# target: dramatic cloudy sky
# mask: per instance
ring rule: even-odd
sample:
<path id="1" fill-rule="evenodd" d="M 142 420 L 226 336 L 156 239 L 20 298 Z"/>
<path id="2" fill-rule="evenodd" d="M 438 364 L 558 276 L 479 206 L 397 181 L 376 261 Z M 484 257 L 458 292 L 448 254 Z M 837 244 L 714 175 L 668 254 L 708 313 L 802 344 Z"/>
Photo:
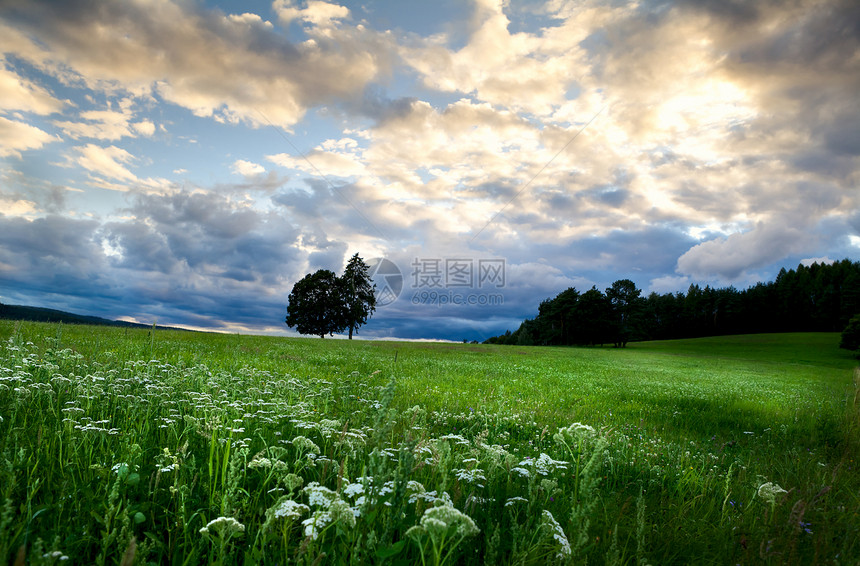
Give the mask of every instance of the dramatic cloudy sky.
<path id="1" fill-rule="evenodd" d="M 854 0 L 688 0 L 684 1 L 442 0 L 433 2 L 288 0 L 235 2 L 136 0 L 0 1 L 0 302 L 58 308 L 91 315 L 236 332 L 289 333 L 283 323 L 287 296 L 298 278 L 321 267 L 341 272 L 347 257 L 386 258 L 399 268 L 404 279 L 398 300 L 379 309 L 360 337 L 480 339 L 502 332 L 535 313 L 539 302 L 573 285 L 582 291 L 628 277 L 647 293 L 683 291 L 692 283 L 740 287 L 773 278 L 779 267 L 860 256 L 860 5 Z M 428 304 L 435 299 L 473 304 Z"/>

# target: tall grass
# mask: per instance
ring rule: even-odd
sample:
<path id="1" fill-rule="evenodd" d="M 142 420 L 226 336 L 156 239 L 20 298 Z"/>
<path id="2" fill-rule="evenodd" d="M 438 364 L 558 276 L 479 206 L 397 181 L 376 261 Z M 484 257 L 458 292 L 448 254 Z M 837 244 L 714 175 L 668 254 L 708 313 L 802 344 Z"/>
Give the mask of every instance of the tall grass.
<path id="1" fill-rule="evenodd" d="M 312 564 L 582 564 L 853 563 L 860 557 L 860 487 L 856 467 L 860 453 L 859 374 L 852 374 L 854 362 L 836 347 L 836 335 L 776 335 L 640 344 L 626 350 L 525 348 L 304 340 L 3 322 L 0 329 L 0 559 L 8 564 L 20 555 L 29 563 Z"/>

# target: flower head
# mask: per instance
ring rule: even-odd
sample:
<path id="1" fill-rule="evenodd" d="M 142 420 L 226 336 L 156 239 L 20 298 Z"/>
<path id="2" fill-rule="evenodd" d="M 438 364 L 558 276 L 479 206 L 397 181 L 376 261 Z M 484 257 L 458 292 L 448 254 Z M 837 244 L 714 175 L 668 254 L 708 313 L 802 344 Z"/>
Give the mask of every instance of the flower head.
<path id="1" fill-rule="evenodd" d="M 300 452 L 307 453 L 320 454 L 320 448 L 311 440 L 304 436 L 296 436 L 292 441 L 293 446 Z"/>
<path id="2" fill-rule="evenodd" d="M 309 518 L 302 521 L 304 528 L 303 532 L 305 537 L 311 537 L 312 540 L 316 540 L 320 534 L 331 521 L 331 514 L 327 511 L 318 510 Z"/>
<path id="3" fill-rule="evenodd" d="M 788 492 L 778 485 L 772 482 L 767 482 L 760 486 L 757 491 L 757 495 L 764 500 L 771 504 L 774 504 L 778 496 Z"/>
<path id="4" fill-rule="evenodd" d="M 329 508 L 329 512 L 332 523 L 351 528 L 355 527 L 356 523 L 356 516 L 354 511 L 348 503 L 338 498 L 331 502 Z"/>
<path id="5" fill-rule="evenodd" d="M 428 535 L 437 542 L 443 539 L 449 534 L 455 533 L 463 538 L 475 535 L 480 531 L 471 518 L 452 506 L 443 504 L 428 509 L 424 512 L 419 525 L 409 529 L 406 534 L 413 538 L 419 538 L 424 534 Z"/>
<path id="6" fill-rule="evenodd" d="M 244 534 L 245 526 L 234 518 L 222 516 L 212 520 L 205 527 L 201 528 L 199 532 L 206 535 L 216 534 L 224 538 L 229 538 L 235 535 L 240 535 Z"/>
<path id="7" fill-rule="evenodd" d="M 308 496 L 308 500 L 311 506 L 317 507 L 328 508 L 334 500 L 338 499 L 337 493 L 326 487 L 321 485 L 317 482 L 311 482 L 303 490 Z"/>
<path id="8" fill-rule="evenodd" d="M 553 542 L 551 543 L 558 546 L 558 551 L 555 557 L 559 560 L 565 560 L 569 558 L 571 554 L 571 547 L 569 542 L 563 529 L 555 519 L 551 512 L 547 510 L 543 510 L 541 518 L 540 528 L 544 535 Z"/>
<path id="9" fill-rule="evenodd" d="M 589 425 L 576 422 L 566 427 L 561 427 L 553 437 L 556 442 L 570 446 L 578 445 L 585 440 L 595 437 L 597 433 L 595 429 Z"/>
<path id="10" fill-rule="evenodd" d="M 300 517 L 301 515 L 310 511 L 309 507 L 303 504 L 298 503 L 290 499 L 283 498 L 271 508 L 273 518 L 283 518 L 294 519 Z"/>

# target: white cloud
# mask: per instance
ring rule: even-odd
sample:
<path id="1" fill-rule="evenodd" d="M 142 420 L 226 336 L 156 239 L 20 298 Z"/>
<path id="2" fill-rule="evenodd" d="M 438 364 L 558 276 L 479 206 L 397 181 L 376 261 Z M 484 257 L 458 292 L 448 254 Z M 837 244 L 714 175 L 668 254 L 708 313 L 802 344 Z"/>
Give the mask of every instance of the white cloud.
<path id="1" fill-rule="evenodd" d="M 304 8 L 296 7 L 294 0 L 275 0 L 272 7 L 283 24 L 287 25 L 294 20 L 301 20 L 320 27 L 330 27 L 338 21 L 349 17 L 350 13 L 347 7 L 319 0 L 308 0 Z"/>
<path id="2" fill-rule="evenodd" d="M 17 198 L 13 196 L 0 193 L 0 203 L 2 203 L 3 214 L 11 216 L 28 216 L 39 211 L 38 207 L 36 203 L 31 201 Z"/>
<path id="3" fill-rule="evenodd" d="M 566 18 L 557 25 L 531 31 L 510 32 L 511 22 L 505 11 L 513 9 L 508 3 L 496 0 L 477 0 L 471 25 L 473 30 L 466 45 L 456 51 L 446 46 L 447 36 L 434 36 L 417 45 L 412 44 L 401 47 L 399 53 L 419 74 L 426 85 L 442 91 L 473 93 L 480 99 L 495 105 L 546 116 L 568 102 L 568 90 L 579 87 L 590 66 L 585 49 L 580 45 L 585 38 L 615 13 L 623 10 L 600 6 L 581 6 L 573 13 L 553 16 Z M 580 114 L 587 95 L 576 103 Z M 595 113 L 599 106 L 586 112 Z"/>
<path id="4" fill-rule="evenodd" d="M 21 157 L 21 152 L 27 150 L 38 149 L 51 142 L 57 141 L 57 138 L 32 125 L 23 122 L 10 120 L 4 117 L 0 116 L 0 157 L 10 156 Z"/>
<path id="5" fill-rule="evenodd" d="M 167 101 L 185 107 L 197 115 L 231 123 L 243 121 L 256 125 L 276 124 L 289 127 L 301 119 L 308 108 L 358 96 L 366 85 L 391 65 L 389 38 L 362 27 L 340 28 L 334 24 L 349 13 L 345 8 L 323 2 L 309 2 L 301 17 L 318 26 L 306 30 L 313 38 L 300 44 L 291 43 L 268 22 L 249 14 L 227 15 L 187 3 L 136 1 L 105 5 L 97 12 L 74 18 L 32 3 L 20 6 L 20 12 L 34 16 L 20 19 L 21 28 L 45 46 L 46 51 L 35 49 L 28 43 L 9 43 L 9 51 L 57 77 L 98 91 L 150 97 L 153 89 Z"/>
<path id="6" fill-rule="evenodd" d="M 30 112 L 41 115 L 48 115 L 59 111 L 64 107 L 64 103 L 53 96 L 45 89 L 18 75 L 5 67 L 5 61 L 0 55 L 0 111 L 19 111 Z M 0 32 L 4 29 L 0 25 Z"/>
<path id="7" fill-rule="evenodd" d="M 238 160 L 233 163 L 232 169 L 234 173 L 249 177 L 255 176 L 263 173 L 266 171 L 263 166 L 253 162 L 244 160 Z"/>
<path id="8" fill-rule="evenodd" d="M 61 128 L 66 135 L 73 139 L 88 138 L 110 141 L 115 141 L 132 134 L 129 128 L 129 113 L 107 110 L 101 111 L 86 111 L 79 114 L 84 121 L 63 121 L 57 120 L 53 122 L 56 127 Z"/>
<path id="9" fill-rule="evenodd" d="M 73 160 L 79 165 L 89 171 L 110 179 L 129 182 L 135 182 L 139 179 L 123 165 L 133 161 L 134 157 L 124 149 L 114 146 L 109 146 L 105 148 L 91 144 L 74 148 L 81 155 Z"/>
<path id="10" fill-rule="evenodd" d="M 155 132 L 155 124 L 148 120 L 143 120 L 141 121 L 132 123 L 131 125 L 134 130 L 138 133 L 144 136 L 148 137 L 152 136 Z"/>
<path id="11" fill-rule="evenodd" d="M 303 156 L 297 157 L 284 153 L 267 156 L 267 159 L 283 167 L 299 170 L 312 176 L 331 176 L 342 177 L 361 176 L 367 173 L 367 169 L 362 150 L 353 138 L 344 138 L 339 140 L 327 140 Z"/>

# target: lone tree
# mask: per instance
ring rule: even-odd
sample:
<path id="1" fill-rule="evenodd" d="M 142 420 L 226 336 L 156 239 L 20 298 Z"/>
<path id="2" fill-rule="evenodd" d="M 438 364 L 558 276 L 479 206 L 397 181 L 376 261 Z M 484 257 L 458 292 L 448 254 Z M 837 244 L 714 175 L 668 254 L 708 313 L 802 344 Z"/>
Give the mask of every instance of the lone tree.
<path id="1" fill-rule="evenodd" d="M 360 326 L 364 325 L 375 310 L 376 301 L 375 288 L 369 275 L 369 267 L 356 253 L 348 262 L 343 275 L 339 277 L 329 270 L 319 270 L 313 274 L 309 274 L 295 284 L 289 296 L 288 313 L 285 322 L 290 328 L 295 327 L 299 333 L 323 337 L 348 329 L 350 340 Z"/>
<path id="2" fill-rule="evenodd" d="M 353 333 L 366 322 L 375 310 L 376 299 L 375 294 L 375 287 L 369 275 L 369 267 L 357 253 L 347 263 L 344 274 L 339 278 L 345 300 L 346 310 L 346 326 L 349 331 L 349 339 L 353 339 Z"/>
<path id="3" fill-rule="evenodd" d="M 288 313 L 285 321 L 288 327 L 295 327 L 300 334 L 317 335 L 324 339 L 326 334 L 332 335 L 336 332 L 341 332 L 347 327 L 348 323 L 342 283 L 335 273 L 329 270 L 319 270 L 313 274 L 309 274 L 295 284 L 289 296 Z"/>

